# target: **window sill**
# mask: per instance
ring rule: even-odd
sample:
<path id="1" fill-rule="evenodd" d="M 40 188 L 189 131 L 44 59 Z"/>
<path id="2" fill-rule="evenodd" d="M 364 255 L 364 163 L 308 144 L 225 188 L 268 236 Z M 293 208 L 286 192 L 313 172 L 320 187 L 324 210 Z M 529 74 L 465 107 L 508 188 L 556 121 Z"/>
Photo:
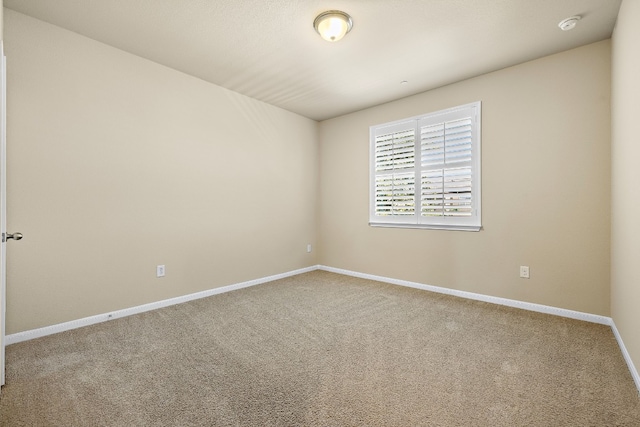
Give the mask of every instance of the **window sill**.
<path id="1" fill-rule="evenodd" d="M 422 224 L 400 223 L 389 223 L 373 222 L 369 222 L 369 225 L 373 227 L 394 228 L 430 229 L 442 230 L 457 231 L 468 231 L 477 232 L 481 230 L 483 226 L 471 225 L 456 225 L 434 224 Z"/>

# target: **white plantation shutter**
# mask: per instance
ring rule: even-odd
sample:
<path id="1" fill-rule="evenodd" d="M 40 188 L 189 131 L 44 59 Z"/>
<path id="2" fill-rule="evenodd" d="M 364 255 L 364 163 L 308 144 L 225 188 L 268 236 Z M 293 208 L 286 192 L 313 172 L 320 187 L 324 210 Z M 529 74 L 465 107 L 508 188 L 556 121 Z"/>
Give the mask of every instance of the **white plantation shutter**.
<path id="1" fill-rule="evenodd" d="M 437 116 L 435 120 L 431 118 L 420 120 L 422 186 L 421 203 L 421 215 L 435 217 L 469 217 L 473 215 L 472 172 L 472 117 L 464 117 L 446 121 L 446 116 Z"/>
<path id="2" fill-rule="evenodd" d="M 475 103 L 401 121 L 371 127 L 372 150 L 371 205 L 370 225 L 479 230 L 481 225 L 480 216 L 480 102 Z"/>
<path id="3" fill-rule="evenodd" d="M 416 131 L 414 122 L 406 122 L 379 129 L 374 136 L 373 150 L 374 174 L 374 207 L 375 215 L 379 217 L 394 218 L 399 221 L 403 221 L 407 218 L 413 219 L 416 213 L 415 192 L 415 161 Z"/>

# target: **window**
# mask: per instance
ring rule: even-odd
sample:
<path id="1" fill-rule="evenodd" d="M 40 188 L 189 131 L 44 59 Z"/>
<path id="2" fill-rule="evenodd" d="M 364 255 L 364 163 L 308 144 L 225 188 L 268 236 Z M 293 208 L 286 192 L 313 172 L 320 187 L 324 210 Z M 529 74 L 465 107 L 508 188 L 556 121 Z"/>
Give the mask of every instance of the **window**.
<path id="1" fill-rule="evenodd" d="M 398 121 L 370 127 L 370 171 L 370 226 L 426 228 L 478 231 L 481 227 L 480 142 L 481 102 L 470 104 Z"/>

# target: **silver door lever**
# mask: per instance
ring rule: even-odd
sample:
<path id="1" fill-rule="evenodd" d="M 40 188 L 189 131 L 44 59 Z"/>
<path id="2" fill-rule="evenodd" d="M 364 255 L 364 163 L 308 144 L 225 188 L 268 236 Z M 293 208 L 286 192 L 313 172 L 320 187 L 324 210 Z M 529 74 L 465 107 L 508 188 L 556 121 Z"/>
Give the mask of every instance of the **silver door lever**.
<path id="1" fill-rule="evenodd" d="M 20 240 L 23 238 L 23 234 L 19 232 L 17 232 L 12 234 L 8 233 L 2 233 L 2 242 L 4 242 L 8 241 L 8 239 Z"/>

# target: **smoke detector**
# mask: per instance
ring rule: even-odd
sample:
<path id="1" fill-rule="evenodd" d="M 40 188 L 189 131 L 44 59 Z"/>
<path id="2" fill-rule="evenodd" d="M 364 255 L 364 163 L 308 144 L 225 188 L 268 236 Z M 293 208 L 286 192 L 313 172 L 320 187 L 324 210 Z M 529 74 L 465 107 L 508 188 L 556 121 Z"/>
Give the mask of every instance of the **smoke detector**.
<path id="1" fill-rule="evenodd" d="M 581 16 L 577 15 L 576 16 L 572 16 L 561 21 L 558 25 L 561 30 L 566 31 L 572 30 L 576 26 L 578 22 L 581 18 Z"/>

